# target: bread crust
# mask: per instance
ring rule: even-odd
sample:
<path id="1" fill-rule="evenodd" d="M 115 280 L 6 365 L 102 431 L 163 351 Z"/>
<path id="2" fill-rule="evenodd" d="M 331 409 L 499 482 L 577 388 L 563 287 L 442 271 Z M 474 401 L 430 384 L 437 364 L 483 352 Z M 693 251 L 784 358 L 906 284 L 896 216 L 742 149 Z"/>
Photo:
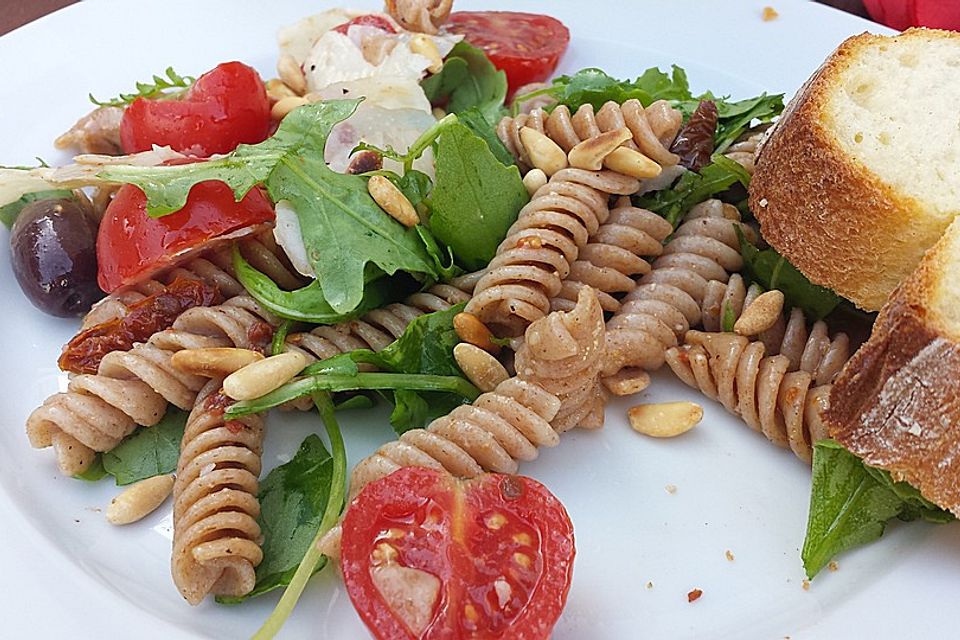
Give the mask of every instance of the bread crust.
<path id="1" fill-rule="evenodd" d="M 929 206 L 892 188 L 842 150 L 824 120 L 824 106 L 836 82 L 866 46 L 890 40 L 886 37 L 864 34 L 847 39 L 824 63 L 797 94 L 759 152 L 750 188 L 750 207 L 760 222 L 763 237 L 813 282 L 830 288 L 867 311 L 877 311 L 895 288 L 917 265 L 926 249 L 933 245 L 950 222 L 932 213 Z M 903 36 L 939 34 L 931 30 L 909 30 Z"/>
<path id="2" fill-rule="evenodd" d="M 925 498 L 960 516 L 960 346 L 957 331 L 938 311 L 934 300 L 938 286 L 952 278 L 944 255 L 949 251 L 960 252 L 960 223 L 955 223 L 949 235 L 929 252 L 915 273 L 897 289 L 878 317 L 871 337 L 847 364 L 832 388 L 824 418 L 831 436 L 869 465 L 890 471 L 896 480 L 904 480 L 917 487 Z"/>

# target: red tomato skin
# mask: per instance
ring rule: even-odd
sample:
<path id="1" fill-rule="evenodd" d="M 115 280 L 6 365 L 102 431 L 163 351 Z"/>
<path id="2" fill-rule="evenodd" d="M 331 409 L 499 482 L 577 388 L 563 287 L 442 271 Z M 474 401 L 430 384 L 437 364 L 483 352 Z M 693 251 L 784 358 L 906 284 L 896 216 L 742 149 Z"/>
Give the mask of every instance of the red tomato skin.
<path id="1" fill-rule="evenodd" d="M 253 144 L 263 141 L 271 132 L 270 102 L 263 82 L 254 69 L 239 62 L 227 62 L 202 75 L 181 99 L 154 100 L 138 98 L 125 110 L 120 126 L 121 142 L 126 154 L 150 150 L 153 145 L 168 146 L 179 152 L 200 157 L 230 152 L 242 143 Z"/>
<path id="2" fill-rule="evenodd" d="M 181 254 L 199 247 L 221 235 L 273 221 L 276 215 L 269 200 L 258 188 L 252 189 L 240 202 L 236 202 L 232 189 L 222 182 L 210 181 L 197 184 L 191 191 L 184 207 L 177 212 L 158 218 L 148 217 L 146 210 L 146 195 L 134 185 L 123 185 L 108 207 L 100 224 L 96 246 L 98 262 L 98 283 L 103 290 L 109 293 L 122 286 L 133 284 L 174 263 Z"/>
<path id="3" fill-rule="evenodd" d="M 355 18 L 334 28 L 333 30 L 344 35 L 348 34 L 349 27 L 354 25 L 363 26 L 371 26 L 391 34 L 395 34 L 396 30 L 392 24 L 385 18 L 380 15 L 374 14 L 367 14 Z"/>
<path id="4" fill-rule="evenodd" d="M 469 481 L 455 480 L 446 473 L 431 469 L 407 467 L 365 487 L 349 508 L 343 523 L 341 567 L 349 595 L 362 620 L 377 639 L 452 640 L 469 639 L 547 640 L 564 605 L 569 589 L 575 552 L 572 524 L 563 506 L 543 485 L 529 478 L 491 474 Z M 534 584 L 534 592 L 507 628 L 464 630 L 459 613 L 466 576 L 476 579 L 474 588 L 492 583 L 490 577 L 504 573 L 500 566 L 479 565 L 474 556 L 457 552 L 456 546 L 490 537 L 482 516 L 493 511 L 510 514 L 536 526 L 529 531 L 538 534 L 540 554 L 537 569 L 541 571 Z M 442 581 L 433 621 L 419 637 L 413 635 L 390 610 L 374 586 L 370 568 L 371 552 L 388 518 L 410 519 L 411 511 L 428 511 L 437 516 L 429 528 L 419 528 L 413 542 L 408 535 L 398 553 L 400 565 L 413 559 L 413 565 L 438 577 Z M 503 491 L 502 486 L 520 487 L 520 491 Z M 484 549 L 496 556 L 497 548 Z M 465 494 L 458 498 L 456 486 Z"/>
<path id="5" fill-rule="evenodd" d="M 494 65 L 506 73 L 508 80 L 508 98 L 519 88 L 529 83 L 545 81 L 553 74 L 569 43 L 570 35 L 566 26 L 557 19 L 545 15 L 506 11 L 486 11 L 474 12 L 465 11 L 451 13 L 446 27 L 453 33 L 463 34 L 469 43 L 482 49 Z"/>

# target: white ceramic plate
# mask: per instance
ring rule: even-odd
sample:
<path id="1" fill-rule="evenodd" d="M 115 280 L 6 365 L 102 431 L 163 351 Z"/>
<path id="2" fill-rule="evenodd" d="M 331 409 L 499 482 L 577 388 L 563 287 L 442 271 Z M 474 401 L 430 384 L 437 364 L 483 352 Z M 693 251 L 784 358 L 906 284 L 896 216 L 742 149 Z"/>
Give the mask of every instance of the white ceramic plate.
<path id="1" fill-rule="evenodd" d="M 624 419 L 629 400 L 610 404 L 604 430 L 573 433 L 522 470 L 546 483 L 567 506 L 576 528 L 578 556 L 567 608 L 555 631 L 557 640 L 649 638 L 799 638 L 941 636 L 960 592 L 959 527 L 893 526 L 880 543 L 841 558 L 839 572 L 826 572 L 805 592 L 799 550 L 804 532 L 809 486 L 809 469 L 707 401 L 704 423 L 685 437 L 661 443 L 632 433 Z M 181 600 L 169 576 L 170 528 L 169 505 L 138 524 L 118 530 L 105 522 L 101 511 L 117 490 L 106 481 L 93 485 L 58 476 L 51 452 L 30 450 L 22 426 L 27 413 L 65 381 L 54 365 L 62 344 L 75 331 L 76 323 L 45 316 L 25 302 L 11 276 L 8 251 L 0 251 L 0 294 L 7 310 L 0 321 L 3 366 L 0 370 L 0 520 L 3 524 L 0 564 L 6 585 L 0 598 L 0 637 L 163 638 L 239 638 L 249 636 L 274 607 L 275 594 L 233 609 L 209 602 L 193 610 Z M 276 28 L 333 3 L 302 0 L 290 2 L 157 0 L 133 2 L 87 0 L 0 39 L 0 164 L 30 164 L 37 155 L 55 164 L 68 159 L 53 151 L 50 140 L 90 108 L 85 95 L 111 96 L 171 64 L 182 73 L 199 73 L 224 60 L 240 59 L 273 76 Z M 744 98 L 764 90 L 791 94 L 844 37 L 876 26 L 809 2 L 773 0 L 780 18 L 768 23 L 760 18 L 765 1 L 665 0 L 661 2 L 456 0 L 459 9 L 499 8 L 551 12 L 571 27 L 572 41 L 561 71 L 596 65 L 616 76 L 634 76 L 648 66 L 676 63 L 686 67 L 695 88 Z M 336 639 L 367 637 L 334 570 L 315 578 L 281 636 L 289 638 Z M 264 467 L 288 459 L 306 433 L 320 428 L 312 416 L 271 417 Z M 391 437 L 383 412 L 343 418 L 352 463 Z M 660 374 L 643 400 L 702 399 L 665 374 Z M 695 587 L 704 590 L 699 602 L 687 604 L 687 593 Z"/>

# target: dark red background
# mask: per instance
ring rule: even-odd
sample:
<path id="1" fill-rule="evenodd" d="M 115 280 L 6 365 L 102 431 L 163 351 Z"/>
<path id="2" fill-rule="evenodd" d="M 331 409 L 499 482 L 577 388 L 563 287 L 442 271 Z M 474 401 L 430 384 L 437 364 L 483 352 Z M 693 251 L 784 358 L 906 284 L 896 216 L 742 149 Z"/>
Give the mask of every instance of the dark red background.
<path id="1" fill-rule="evenodd" d="M 72 4 L 78 0 L 33 0 L 25 1 L 21 0 L 14 2 L 6 2 L 6 6 L 0 13 L 0 36 L 20 26 L 36 19 L 59 8 Z M 866 13 L 860 0 L 821 0 L 821 2 L 866 17 Z M 771 6 L 776 7 L 776 0 L 771 0 Z"/>

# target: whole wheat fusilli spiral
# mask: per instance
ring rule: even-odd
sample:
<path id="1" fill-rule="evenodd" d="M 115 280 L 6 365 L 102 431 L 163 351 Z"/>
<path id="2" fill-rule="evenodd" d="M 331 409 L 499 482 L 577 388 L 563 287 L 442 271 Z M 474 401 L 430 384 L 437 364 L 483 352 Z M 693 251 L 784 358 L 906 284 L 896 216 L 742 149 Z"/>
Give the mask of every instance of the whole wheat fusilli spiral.
<path id="1" fill-rule="evenodd" d="M 841 331 L 831 337 L 827 324 L 822 320 L 818 320 L 808 329 L 806 318 L 799 308 L 795 307 L 787 314 L 781 314 L 774 325 L 759 334 L 755 338 L 764 344 L 767 355 L 784 354 L 790 361 L 790 370 L 801 370 L 813 374 L 817 385 L 831 383 L 851 355 L 850 338 Z M 735 322 L 746 308 L 764 291 L 756 284 L 746 288 L 740 274 L 733 274 L 726 285 L 713 280 L 708 285 L 703 307 L 702 328 L 707 332 L 723 331 L 722 322 L 724 315 Z"/>
<path id="2" fill-rule="evenodd" d="M 768 355 L 763 342 L 731 333 L 708 333 L 693 331 L 686 334 L 687 344 L 667 350 L 666 359 L 671 369 L 688 385 L 698 389 L 710 398 L 719 400 L 727 410 L 739 416 L 752 428 L 763 433 L 774 444 L 790 448 L 800 459 L 810 462 L 812 454 L 812 444 L 828 435 L 821 417 L 827 403 L 831 380 L 849 356 L 845 335 L 832 341 L 818 331 L 805 339 L 803 353 L 796 363 L 785 353 Z M 785 338 L 784 344 L 798 342 L 800 335 Z"/>
<path id="3" fill-rule="evenodd" d="M 208 594 L 237 597 L 250 593 L 256 582 L 255 569 L 263 557 L 259 542 L 262 531 L 257 523 L 260 507 L 257 497 L 263 438 L 263 419 L 256 414 L 225 422 L 223 415 L 226 400 L 221 391 L 222 380 L 214 379 L 204 386 L 188 419 L 182 441 L 174 488 L 172 575 L 177 588 L 190 604 L 197 605 Z"/>
<path id="4" fill-rule="evenodd" d="M 571 310 L 575 305 L 579 291 L 585 286 L 590 286 L 596 290 L 601 305 L 606 312 L 616 312 L 620 307 L 620 301 L 615 295 L 629 293 L 636 288 L 635 276 L 641 276 L 650 272 L 651 267 L 644 257 L 658 257 L 663 250 L 662 243 L 672 231 L 671 225 L 660 216 L 644 209 L 633 207 L 628 198 L 622 197 L 580 252 L 579 257 L 572 265 L 569 276 L 563 281 L 560 294 L 551 300 L 551 310 Z"/>
<path id="5" fill-rule="evenodd" d="M 529 127 L 544 134 L 555 142 L 567 153 L 578 144 L 606 132 L 627 128 L 633 137 L 622 145 L 639 151 L 663 167 L 676 165 L 679 158 L 668 150 L 682 123 L 682 114 L 665 101 L 657 101 L 645 109 L 638 100 L 630 99 L 619 105 L 612 101 L 605 104 L 596 112 L 591 104 L 581 105 L 573 115 L 565 105 L 558 105 L 550 114 L 541 108 L 512 118 L 506 117 L 499 122 L 497 129 L 498 137 L 516 158 L 523 172 L 535 166 L 521 139 L 520 130 L 524 127 Z"/>
<path id="6" fill-rule="evenodd" d="M 676 345 L 690 328 L 698 326 L 701 319 L 701 309 L 708 283 L 712 280 L 726 282 L 732 273 L 741 270 L 743 263 L 734 226 L 739 223 L 739 216 L 735 208 L 725 206 L 715 199 L 695 206 L 664 248 L 662 255 L 653 262 L 652 270 L 638 281 L 638 287 L 622 300 L 621 308 L 607 323 L 607 349 L 603 374 L 610 377 L 625 367 L 638 367 L 649 371 L 663 365 L 665 349 Z"/>
<path id="7" fill-rule="evenodd" d="M 521 211 L 475 289 L 467 309 L 501 335 L 519 336 L 530 323 L 547 315 L 551 308 L 550 300 L 560 295 L 563 281 L 567 278 L 583 247 L 609 217 L 608 194 L 627 195 L 635 191 L 639 183 L 633 179 L 608 171 L 593 172 L 577 169 L 564 169 L 552 176 L 549 182 L 538 190 L 530 201 Z"/>
<path id="8" fill-rule="evenodd" d="M 368 483 L 388 475 L 400 467 L 416 465 L 446 470 L 459 477 L 474 477 L 486 471 L 513 473 L 517 471 L 517 461 L 535 458 L 539 446 L 555 446 L 559 440 L 559 433 L 574 426 L 582 416 L 582 407 L 573 407 L 575 401 L 587 406 L 589 414 L 596 410 L 597 373 L 603 345 L 602 311 L 592 289 L 585 288 L 575 309 L 570 313 L 555 312 L 532 326 L 526 335 L 531 345 L 521 349 L 523 365 L 518 366 L 518 375 L 503 382 L 491 392 L 481 395 L 472 405 L 460 407 L 422 429 L 407 431 L 398 440 L 382 446 L 376 453 L 357 464 L 352 473 L 351 492 L 355 495 Z M 556 389 L 561 398 L 544 388 Z"/>
<path id="9" fill-rule="evenodd" d="M 565 313 L 554 313 L 532 324 L 526 331 L 523 343 L 516 352 L 515 365 L 518 377 L 534 382 L 560 399 L 561 407 L 551 423 L 556 431 L 561 433 L 577 426 L 596 428 L 602 426 L 606 393 L 598 379 L 604 356 L 604 322 L 603 311 L 593 290 L 586 287 L 581 289 L 575 309 Z"/>
<path id="10" fill-rule="evenodd" d="M 170 362 L 173 353 L 182 349 L 231 346 L 263 350 L 268 342 L 277 319 L 247 296 L 237 296 L 218 306 L 190 308 L 179 316 L 171 328 L 159 332 L 127 351 L 115 351 L 104 355 L 96 374 L 79 374 L 71 378 L 66 392 L 54 394 L 28 417 L 26 427 L 32 446 L 39 448 L 54 446 L 62 473 L 73 475 L 84 471 L 94 459 L 94 452 L 111 450 L 138 425 L 151 426 L 162 418 L 169 403 L 187 411 L 193 407 L 197 393 L 207 379 L 177 371 Z"/>

